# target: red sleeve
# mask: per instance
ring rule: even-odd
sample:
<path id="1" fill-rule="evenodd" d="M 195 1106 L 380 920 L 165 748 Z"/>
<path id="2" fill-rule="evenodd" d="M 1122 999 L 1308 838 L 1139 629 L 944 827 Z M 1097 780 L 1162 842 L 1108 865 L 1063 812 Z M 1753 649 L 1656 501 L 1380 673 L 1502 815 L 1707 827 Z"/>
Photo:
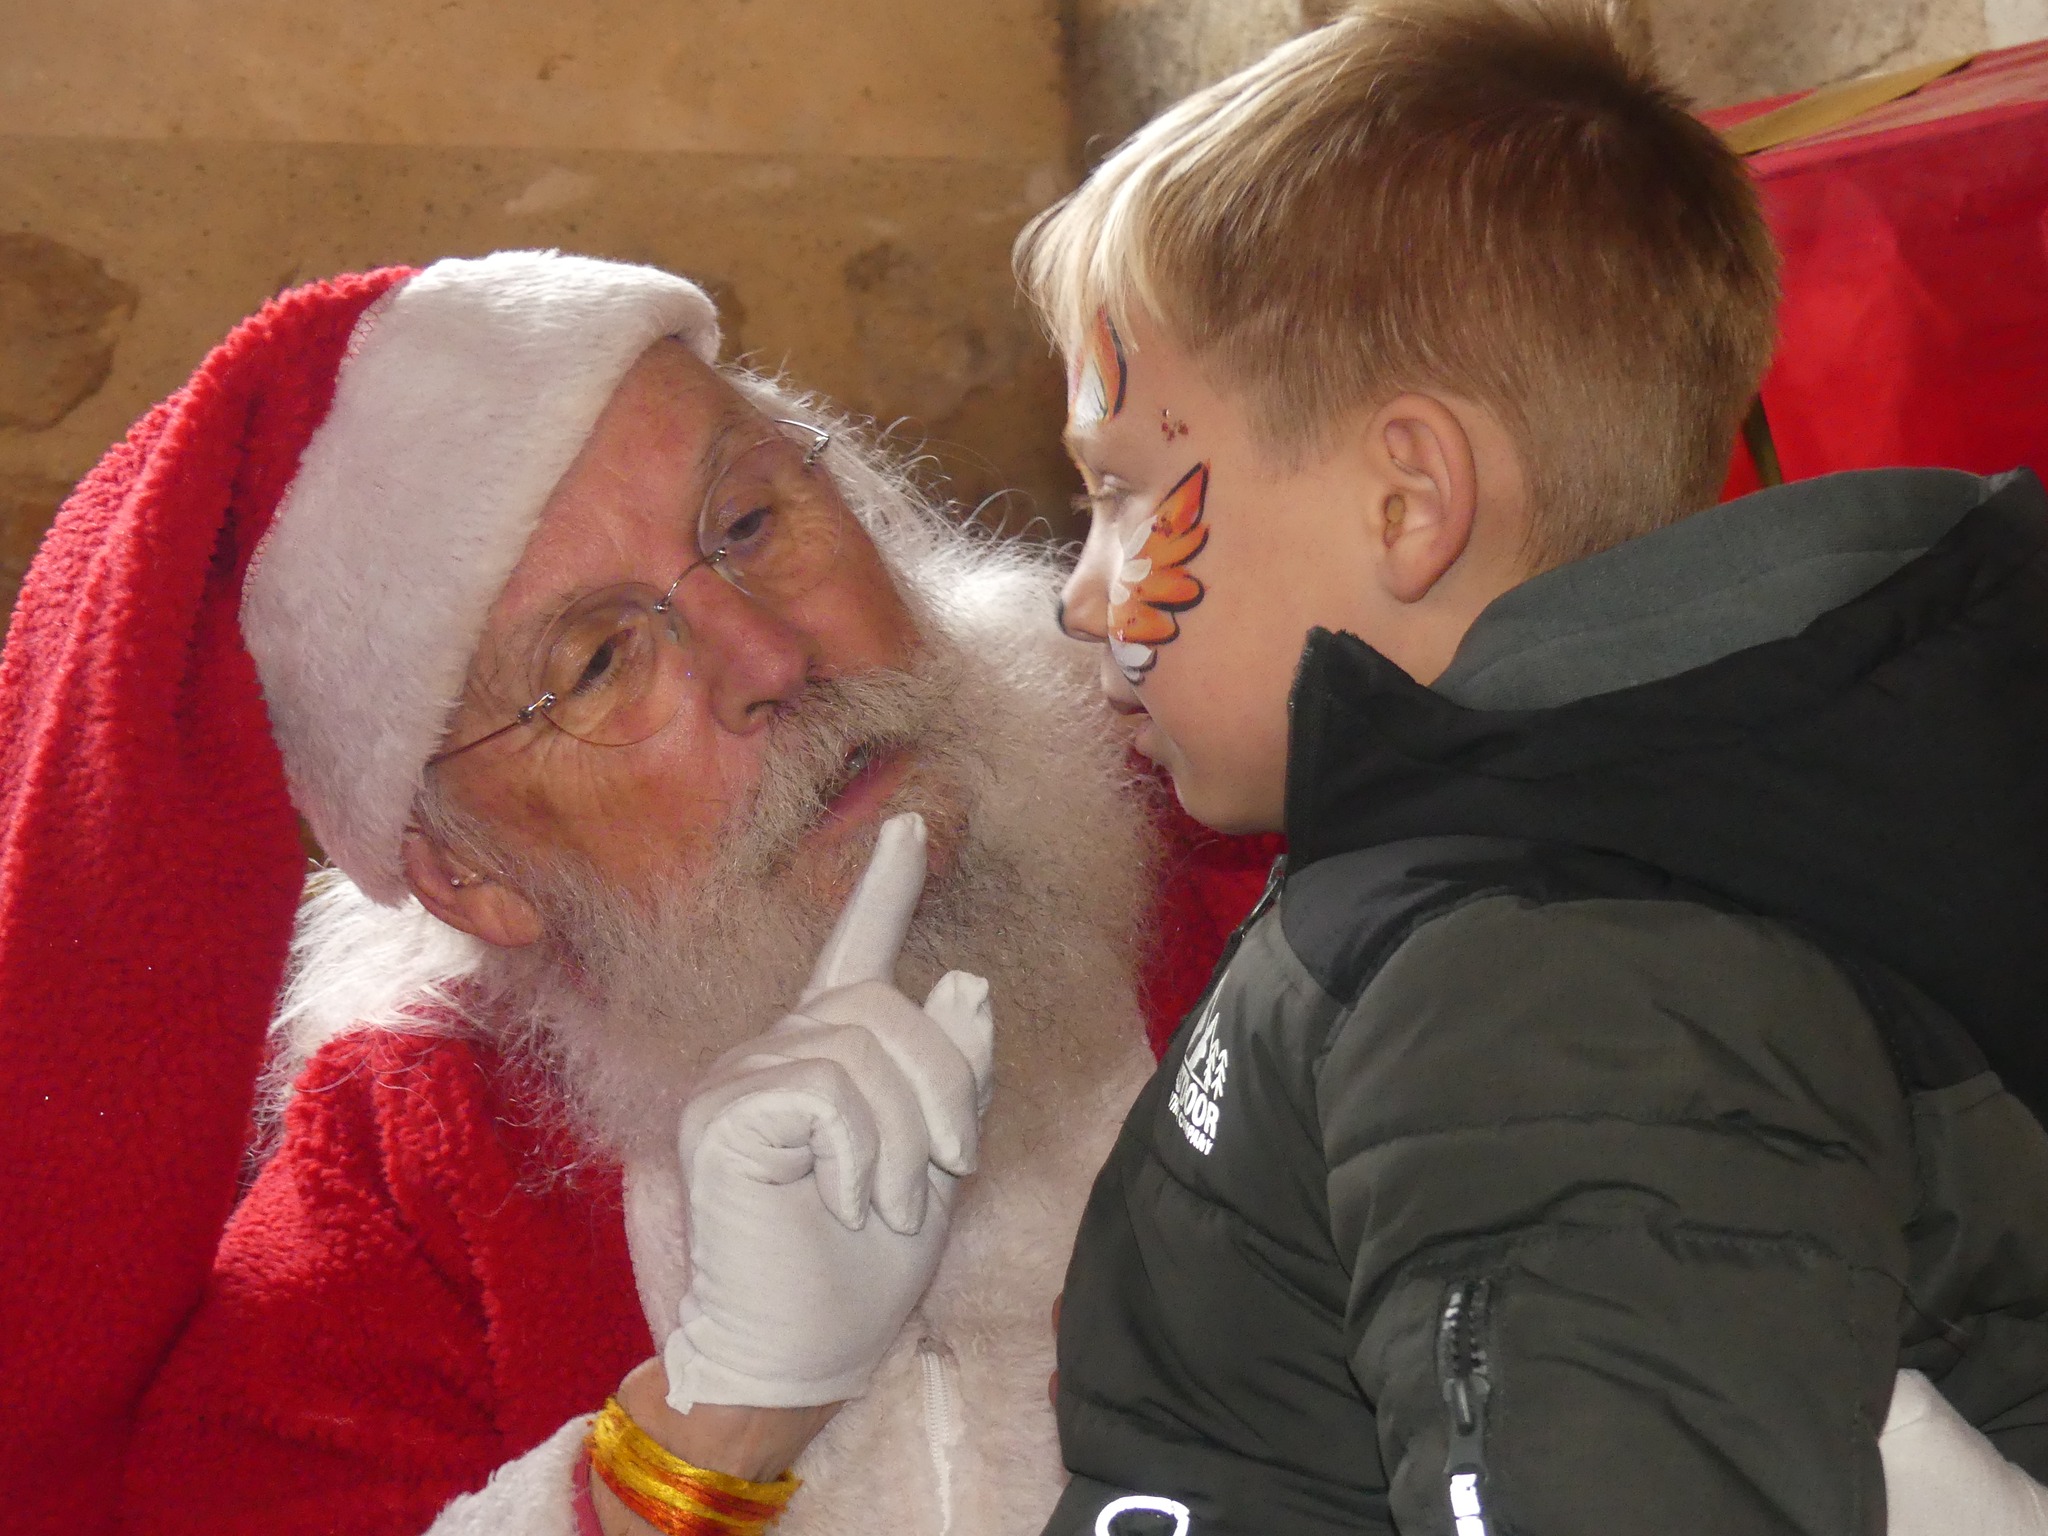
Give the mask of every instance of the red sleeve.
<path id="1" fill-rule="evenodd" d="M 508 1138 L 487 1064 L 461 1043 L 381 1038 L 332 1046 L 314 1061 L 294 1098 L 284 1144 L 237 1211 L 222 1244 L 203 1302 L 145 1403 L 128 1469 L 123 1532 L 218 1536 L 417 1536 L 453 1496 L 472 1490 L 578 1412 L 591 1411 L 650 1347 L 634 1301 L 615 1194 L 570 1177 L 551 1190 Z"/>
<path id="2" fill-rule="evenodd" d="M 1168 790 L 1158 813 L 1162 842 L 1159 887 L 1147 941 L 1140 995 L 1150 1043 L 1156 1056 L 1163 1054 L 1182 1020 L 1202 994 L 1230 934 L 1257 901 L 1274 861 L 1284 852 L 1284 840 L 1276 835 L 1232 836 L 1215 832 L 1188 816 Z"/>

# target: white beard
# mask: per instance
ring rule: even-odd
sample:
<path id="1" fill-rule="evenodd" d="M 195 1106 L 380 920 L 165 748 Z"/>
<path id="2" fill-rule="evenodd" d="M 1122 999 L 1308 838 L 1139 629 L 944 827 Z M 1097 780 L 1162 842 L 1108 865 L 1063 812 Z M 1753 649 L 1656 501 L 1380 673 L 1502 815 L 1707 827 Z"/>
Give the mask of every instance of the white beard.
<path id="1" fill-rule="evenodd" d="M 980 1171 L 965 1187 L 937 1280 L 864 1398 L 844 1408 L 797 1465 L 807 1483 L 777 1529 L 791 1536 L 872 1528 L 979 1536 L 1033 1536 L 1064 1481 L 1045 1384 L 1054 1362 L 1049 1309 L 1060 1288 L 1081 1208 L 1128 1104 L 1153 1068 L 1134 994 L 1135 940 L 1149 901 L 1151 839 L 1117 739 L 1094 696 L 1092 655 L 1051 635 L 1051 580 L 1043 568 L 994 557 L 971 569 L 954 562 L 944 594 L 923 593 L 924 619 L 958 646 L 962 670 L 945 687 L 953 706 L 935 732 L 940 768 L 905 791 L 910 806 L 963 825 L 954 872 L 930 887 L 900 964 L 899 981 L 915 997 L 948 968 L 989 977 L 996 1015 L 996 1089 L 983 1131 Z M 590 1154 L 632 1163 L 662 1156 L 694 1080 L 713 1057 L 774 1021 L 792 1002 L 834 913 L 776 891 L 772 873 L 750 901 L 729 886 L 709 906 L 687 898 L 655 922 L 708 924 L 681 968 L 657 965 L 644 984 L 595 988 L 628 998 L 594 1001 L 589 979 L 612 963 L 575 956 L 583 983 L 565 980 L 561 952 L 505 957 L 443 927 L 417 907 L 375 909 L 338 878 L 308 892 L 280 1026 L 289 1065 L 341 1029 L 418 1027 L 417 1001 L 490 1001 L 471 1015 L 510 1054 L 540 1063 Z M 958 1433 L 947 1443 L 946 1404 L 953 1390 Z"/>

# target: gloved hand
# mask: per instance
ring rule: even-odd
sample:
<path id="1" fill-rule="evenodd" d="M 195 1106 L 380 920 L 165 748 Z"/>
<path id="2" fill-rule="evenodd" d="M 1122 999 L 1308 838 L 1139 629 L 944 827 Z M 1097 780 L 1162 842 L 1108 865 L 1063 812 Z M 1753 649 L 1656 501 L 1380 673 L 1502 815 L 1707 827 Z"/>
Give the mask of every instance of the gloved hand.
<path id="1" fill-rule="evenodd" d="M 895 988 L 892 972 L 926 877 L 925 824 L 913 814 L 885 822 L 869 865 L 826 943 L 796 1011 L 716 1064 L 684 1111 L 679 1138 L 680 1166 L 689 1209 L 690 1283 L 663 1348 L 671 1405 L 685 1413 L 697 1402 L 794 1408 L 858 1396 L 932 1279 L 943 1248 L 956 1181 L 973 1170 L 992 1074 L 992 1024 L 986 981 L 958 971 L 943 976 L 921 1009 Z"/>

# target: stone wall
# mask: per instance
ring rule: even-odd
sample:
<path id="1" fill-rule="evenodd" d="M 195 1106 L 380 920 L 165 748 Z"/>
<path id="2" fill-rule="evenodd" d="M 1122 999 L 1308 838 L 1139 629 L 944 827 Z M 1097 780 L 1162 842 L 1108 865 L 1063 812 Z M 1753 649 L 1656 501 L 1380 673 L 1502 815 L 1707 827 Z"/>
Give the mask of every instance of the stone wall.
<path id="1" fill-rule="evenodd" d="M 2048 0 L 1632 0 L 1648 23 L 1661 58 L 1680 84 L 1705 106 L 1728 104 L 1991 47 L 2003 47 L 2048 36 Z M 1091 164 L 1167 103 L 1249 62 L 1277 43 L 1343 10 L 1343 0 L 1075 0 L 1074 139 L 1077 161 Z"/>
<path id="2" fill-rule="evenodd" d="M 731 348 L 903 428 L 966 504 L 1017 486 L 983 515 L 1015 529 L 1038 515 L 1063 534 L 1070 478 L 1055 445 L 1062 386 L 1031 321 L 1012 297 L 1006 251 L 1019 224 L 1158 108 L 1325 18 L 1340 0 L 616 0 L 570 7 L 553 0 L 368 0 L 324 9 L 258 0 L 49 0 L 14 8 L 0 59 L 0 606 L 67 488 L 146 406 L 179 384 L 211 343 L 279 287 L 336 270 L 516 246 L 554 246 L 666 265 L 704 279 L 721 297 Z M 2048 34 L 2047 0 L 1637 0 L 1680 81 L 1710 105 Z"/>
<path id="3" fill-rule="evenodd" d="M 0 605 L 66 489 L 145 407 L 179 385 L 212 342 L 280 287 L 341 269 L 539 245 L 658 263 L 703 279 L 719 294 L 732 349 L 903 428 L 970 504 L 1007 486 L 1025 491 L 984 514 L 1020 527 L 1034 510 L 1064 509 L 1068 475 L 1055 443 L 1062 384 L 1008 277 L 1007 248 L 1020 222 L 1066 186 L 1069 145 L 1063 30 L 1056 0 L 860 0 L 610 0 L 572 7 L 546 0 L 360 0 L 348 7 L 309 7 L 262 0 L 69 0 L 14 8 L 0 62 Z"/>
<path id="4" fill-rule="evenodd" d="M 1987 20 L 1987 0 L 1717 0 L 1710 5 L 1694 0 L 1643 0 L 1659 54 L 1681 83 L 1706 106 L 1722 105 L 1995 47 Z M 2046 15 L 2029 37 L 2048 34 Z"/>
<path id="5" fill-rule="evenodd" d="M 1321 20 L 1334 9 L 1334 0 L 1072 0 L 1075 38 L 1072 78 L 1075 161 L 1086 166 L 1097 162 L 1131 132 L 1182 96 L 1239 68 Z"/>

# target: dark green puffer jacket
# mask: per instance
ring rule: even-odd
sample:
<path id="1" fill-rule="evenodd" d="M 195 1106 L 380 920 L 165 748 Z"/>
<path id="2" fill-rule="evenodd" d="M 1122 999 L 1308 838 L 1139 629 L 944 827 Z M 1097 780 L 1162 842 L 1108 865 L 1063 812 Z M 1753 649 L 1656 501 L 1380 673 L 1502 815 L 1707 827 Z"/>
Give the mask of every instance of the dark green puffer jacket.
<path id="1" fill-rule="evenodd" d="M 2035 478 L 1896 471 L 1836 477 L 1751 497 L 1526 584 L 1489 609 L 1436 689 L 1423 689 L 1350 636 L 1312 635 L 1296 684 L 1288 802 L 1289 863 L 1133 1111 L 1089 1203 L 1069 1275 L 1059 1345 L 1061 1443 L 1074 1476 L 1049 1535 L 1324 1536 L 1324 1532 L 1872 1536 L 1885 1528 L 1878 1436 L 1897 1369 L 1919 1368 L 2012 1459 L 2048 1480 L 2048 811 L 2048 502 Z"/>

